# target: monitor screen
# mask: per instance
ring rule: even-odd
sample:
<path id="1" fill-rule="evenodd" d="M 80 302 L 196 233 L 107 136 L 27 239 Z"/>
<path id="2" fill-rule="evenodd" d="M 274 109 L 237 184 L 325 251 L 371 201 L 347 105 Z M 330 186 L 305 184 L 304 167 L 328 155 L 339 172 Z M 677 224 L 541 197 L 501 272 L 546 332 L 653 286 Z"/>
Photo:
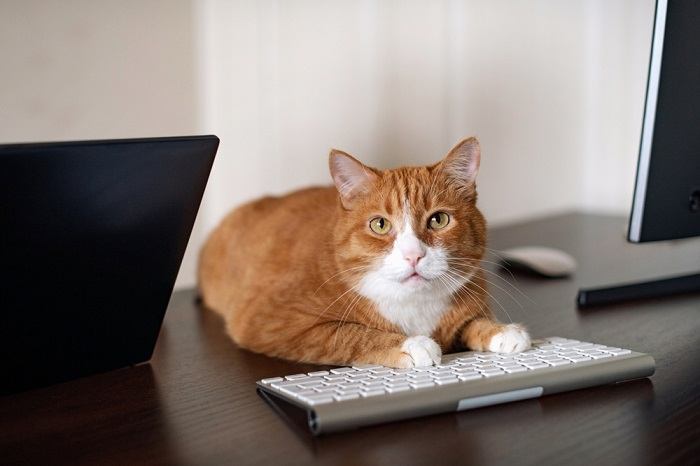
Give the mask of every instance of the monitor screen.
<path id="1" fill-rule="evenodd" d="M 639 242 L 674 239 L 700 235 L 700 0 L 657 0 L 638 167 L 628 238 L 631 242 Z"/>

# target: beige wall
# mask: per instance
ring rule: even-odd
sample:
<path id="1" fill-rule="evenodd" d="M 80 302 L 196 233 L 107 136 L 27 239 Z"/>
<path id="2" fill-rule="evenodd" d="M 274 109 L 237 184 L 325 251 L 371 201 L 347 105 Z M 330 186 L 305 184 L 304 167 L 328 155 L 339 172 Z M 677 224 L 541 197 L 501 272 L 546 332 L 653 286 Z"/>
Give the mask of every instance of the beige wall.
<path id="1" fill-rule="evenodd" d="M 0 6 L 0 142 L 13 142 L 180 135 L 200 132 L 197 98 L 197 75 L 192 4 L 187 0 L 1 0 Z M 185 283 L 193 283 L 193 261 L 189 255 L 181 270 Z"/>
<path id="2" fill-rule="evenodd" d="M 0 53 L 2 70 L 0 92 L 0 142 L 164 135 L 190 133 L 197 130 L 196 97 L 192 14 L 190 1 L 180 0 L 120 0 L 102 1 L 80 0 L 3 0 L 0 4 Z"/>
<path id="3" fill-rule="evenodd" d="M 484 154 L 479 184 L 481 205 L 491 223 L 498 224 L 575 207 L 625 212 L 631 197 L 653 13 L 653 0 L 395 1 L 254 0 L 150 1 L 139 2 L 17 1 L 0 3 L 0 48 L 4 61 L 0 98 L 0 141 L 160 135 L 198 132 L 219 134 L 222 144 L 178 283 L 182 287 L 193 283 L 197 251 L 206 234 L 233 205 L 257 196 L 329 181 L 326 158 L 330 146 L 341 148 L 380 168 L 437 161 L 460 137 L 475 134 L 481 138 Z"/>

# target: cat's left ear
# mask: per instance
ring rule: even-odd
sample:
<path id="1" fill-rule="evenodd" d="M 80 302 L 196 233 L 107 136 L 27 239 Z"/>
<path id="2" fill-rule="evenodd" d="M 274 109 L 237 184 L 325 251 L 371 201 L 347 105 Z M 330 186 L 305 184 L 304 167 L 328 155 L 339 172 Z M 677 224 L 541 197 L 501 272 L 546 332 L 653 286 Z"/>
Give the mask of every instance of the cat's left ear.
<path id="1" fill-rule="evenodd" d="M 373 183 L 378 178 L 375 170 L 365 165 L 350 155 L 340 150 L 332 149 L 329 155 L 329 162 L 330 172 L 340 196 L 343 207 L 350 210 L 360 196 L 369 192 Z"/>
<path id="2" fill-rule="evenodd" d="M 475 181 L 479 167 L 481 154 L 479 141 L 474 137 L 470 137 L 457 144 L 439 164 L 448 176 L 464 187 L 472 186 Z"/>

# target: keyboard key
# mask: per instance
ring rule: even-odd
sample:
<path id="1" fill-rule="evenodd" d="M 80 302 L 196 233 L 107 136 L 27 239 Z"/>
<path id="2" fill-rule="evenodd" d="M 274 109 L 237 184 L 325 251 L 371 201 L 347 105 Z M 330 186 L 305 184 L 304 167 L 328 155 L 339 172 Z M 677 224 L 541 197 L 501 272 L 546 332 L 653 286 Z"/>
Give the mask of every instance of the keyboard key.
<path id="1" fill-rule="evenodd" d="M 453 370 L 453 372 L 458 373 L 470 372 L 474 372 L 476 369 L 473 367 L 458 367 Z"/>
<path id="2" fill-rule="evenodd" d="M 498 367 L 504 368 L 509 367 L 519 367 L 522 365 L 518 362 L 512 361 L 508 361 L 504 362 L 501 362 L 497 363 Z"/>
<path id="3" fill-rule="evenodd" d="M 391 383 L 398 382 L 404 382 L 408 381 L 408 377 L 406 376 L 395 376 L 384 379 L 388 382 L 393 382 Z"/>
<path id="4" fill-rule="evenodd" d="M 382 380 L 372 380 L 368 381 L 362 381 L 362 385 L 366 387 L 383 387 L 384 385 L 384 381 Z"/>
<path id="5" fill-rule="evenodd" d="M 376 396 L 383 395 L 385 394 L 385 390 L 381 389 L 383 390 L 377 390 L 363 391 L 359 394 L 363 397 L 372 397 Z"/>
<path id="6" fill-rule="evenodd" d="M 524 372 L 528 370 L 526 367 L 522 366 L 508 366 L 510 367 L 505 367 L 504 370 L 507 373 L 513 373 Z"/>
<path id="7" fill-rule="evenodd" d="M 344 390 L 352 389 L 353 388 L 358 388 L 358 389 L 364 384 L 357 382 L 359 383 L 342 383 L 338 385 L 338 388 Z"/>
<path id="8" fill-rule="evenodd" d="M 579 362 L 588 361 L 592 360 L 593 359 L 587 356 L 583 356 L 579 355 L 580 356 L 575 356 L 567 357 L 567 359 L 568 359 L 575 363 Z"/>
<path id="9" fill-rule="evenodd" d="M 272 377 L 274 378 L 270 378 L 262 379 L 261 382 L 266 385 L 269 385 L 275 382 L 282 382 L 284 379 L 281 377 Z"/>
<path id="10" fill-rule="evenodd" d="M 341 368 L 331 369 L 330 373 L 331 372 L 334 374 L 344 374 L 348 373 L 355 372 L 355 369 L 348 367 L 345 367 Z"/>
<path id="11" fill-rule="evenodd" d="M 605 358 L 612 357 L 612 354 L 601 352 L 599 352 L 595 354 L 591 353 L 587 354 L 594 359 L 601 359 Z"/>
<path id="12" fill-rule="evenodd" d="M 416 383 L 412 383 L 411 382 L 410 387 L 414 389 L 420 389 L 429 388 L 435 386 L 435 383 L 431 381 L 426 381 L 424 382 Z"/>
<path id="13" fill-rule="evenodd" d="M 457 378 L 461 381 L 467 381 L 480 379 L 484 376 L 478 373 L 467 373 L 462 375 L 461 375 Z"/>
<path id="14" fill-rule="evenodd" d="M 482 364 L 480 365 L 476 365 L 475 367 L 479 370 L 486 370 L 498 368 L 497 367 L 495 364 Z"/>
<path id="15" fill-rule="evenodd" d="M 391 394 L 396 393 L 408 391 L 412 388 L 408 385 L 402 385 L 400 386 L 392 387 L 388 387 L 387 386 L 386 391 Z"/>
<path id="16" fill-rule="evenodd" d="M 612 348 L 605 350 L 607 352 L 617 356 L 618 355 L 623 355 L 630 354 L 632 350 L 627 349 L 613 348 L 615 349 Z"/>
<path id="17" fill-rule="evenodd" d="M 345 401 L 350 400 L 357 399 L 360 397 L 359 393 L 354 393 L 350 394 L 340 395 L 335 395 L 334 398 L 337 401 Z"/>
<path id="18" fill-rule="evenodd" d="M 318 393 L 311 389 L 307 389 L 307 390 L 301 392 L 293 393 L 292 395 L 297 397 L 299 398 L 303 398 L 312 395 L 316 395 L 314 394 Z"/>
<path id="19" fill-rule="evenodd" d="M 530 369 L 546 368 L 549 367 L 548 364 L 540 362 L 529 362 L 522 364 L 526 367 Z"/>
<path id="20" fill-rule="evenodd" d="M 451 377 L 453 378 L 449 378 L 439 379 L 434 382 L 439 385 L 447 385 L 457 383 L 459 382 L 459 379 L 455 377 Z"/>
<path id="21" fill-rule="evenodd" d="M 285 377 L 287 381 L 288 380 L 292 380 L 305 379 L 309 377 L 307 374 L 293 374 L 295 375 L 290 375 Z"/>
<path id="22" fill-rule="evenodd" d="M 347 395 L 356 394 L 360 395 L 361 391 L 359 387 L 357 388 L 344 390 L 340 389 L 335 392 L 338 395 L 342 396 Z"/>
<path id="23" fill-rule="evenodd" d="M 327 371 L 316 371 L 314 372 L 309 372 L 308 375 L 311 376 L 325 376 L 331 374 Z"/>
<path id="24" fill-rule="evenodd" d="M 334 401 L 334 397 L 326 394 L 318 394 L 314 395 L 309 395 L 299 399 L 310 405 L 318 405 L 323 404 L 330 403 Z"/>
<path id="25" fill-rule="evenodd" d="M 486 377 L 492 377 L 506 374 L 503 370 L 497 369 L 491 369 L 493 370 L 482 371 L 482 375 Z"/>
<path id="26" fill-rule="evenodd" d="M 361 364 L 357 365 L 354 365 L 353 368 L 357 370 L 363 371 L 373 369 L 378 369 L 383 367 L 383 366 L 372 364 Z"/>
<path id="27" fill-rule="evenodd" d="M 310 389 L 308 387 L 304 387 L 297 385 L 287 385 L 289 386 L 284 386 L 278 388 L 284 392 L 293 393 L 301 392 L 306 391 Z"/>
<path id="28" fill-rule="evenodd" d="M 406 387 L 410 387 L 410 384 L 407 382 L 403 382 L 405 383 L 386 383 L 385 386 L 387 390 L 391 388 Z"/>
<path id="29" fill-rule="evenodd" d="M 433 380 L 437 380 L 446 379 L 456 378 L 456 376 L 450 372 L 451 373 L 437 374 L 433 377 Z"/>
<path id="30" fill-rule="evenodd" d="M 286 386 L 294 385 L 298 385 L 298 382 L 294 380 L 285 380 L 281 382 L 275 382 L 271 383 L 271 386 L 275 388 L 280 388 Z"/>
<path id="31" fill-rule="evenodd" d="M 564 365 L 571 364 L 571 361 L 570 361 L 566 359 L 559 359 L 555 360 L 551 360 L 547 361 L 550 365 L 555 367 Z"/>
<path id="32" fill-rule="evenodd" d="M 467 357 L 463 358 L 457 358 L 457 361 L 461 363 L 471 363 L 478 362 L 478 359 L 475 357 Z"/>
<path id="33" fill-rule="evenodd" d="M 318 393 L 331 393 L 331 394 L 335 393 L 337 389 L 335 387 L 329 386 L 325 386 L 321 387 L 316 387 L 312 389 Z"/>

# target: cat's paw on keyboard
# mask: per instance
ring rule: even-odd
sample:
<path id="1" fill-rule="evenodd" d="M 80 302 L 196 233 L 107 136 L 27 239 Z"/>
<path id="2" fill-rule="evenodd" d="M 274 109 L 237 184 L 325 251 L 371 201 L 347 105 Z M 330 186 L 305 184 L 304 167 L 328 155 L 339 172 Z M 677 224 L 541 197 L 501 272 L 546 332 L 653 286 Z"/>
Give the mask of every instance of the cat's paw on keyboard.
<path id="1" fill-rule="evenodd" d="M 406 339 L 402 345 L 401 349 L 408 357 L 403 358 L 401 365 L 406 368 L 430 366 L 440 364 L 442 354 L 440 346 L 436 342 L 430 338 L 425 336 L 414 336 Z"/>
<path id="2" fill-rule="evenodd" d="M 488 351 L 499 353 L 508 353 L 521 352 L 531 347 L 531 339 L 526 329 L 517 324 L 509 324 L 504 326 L 502 330 L 495 334 L 491 339 L 488 346 Z"/>

